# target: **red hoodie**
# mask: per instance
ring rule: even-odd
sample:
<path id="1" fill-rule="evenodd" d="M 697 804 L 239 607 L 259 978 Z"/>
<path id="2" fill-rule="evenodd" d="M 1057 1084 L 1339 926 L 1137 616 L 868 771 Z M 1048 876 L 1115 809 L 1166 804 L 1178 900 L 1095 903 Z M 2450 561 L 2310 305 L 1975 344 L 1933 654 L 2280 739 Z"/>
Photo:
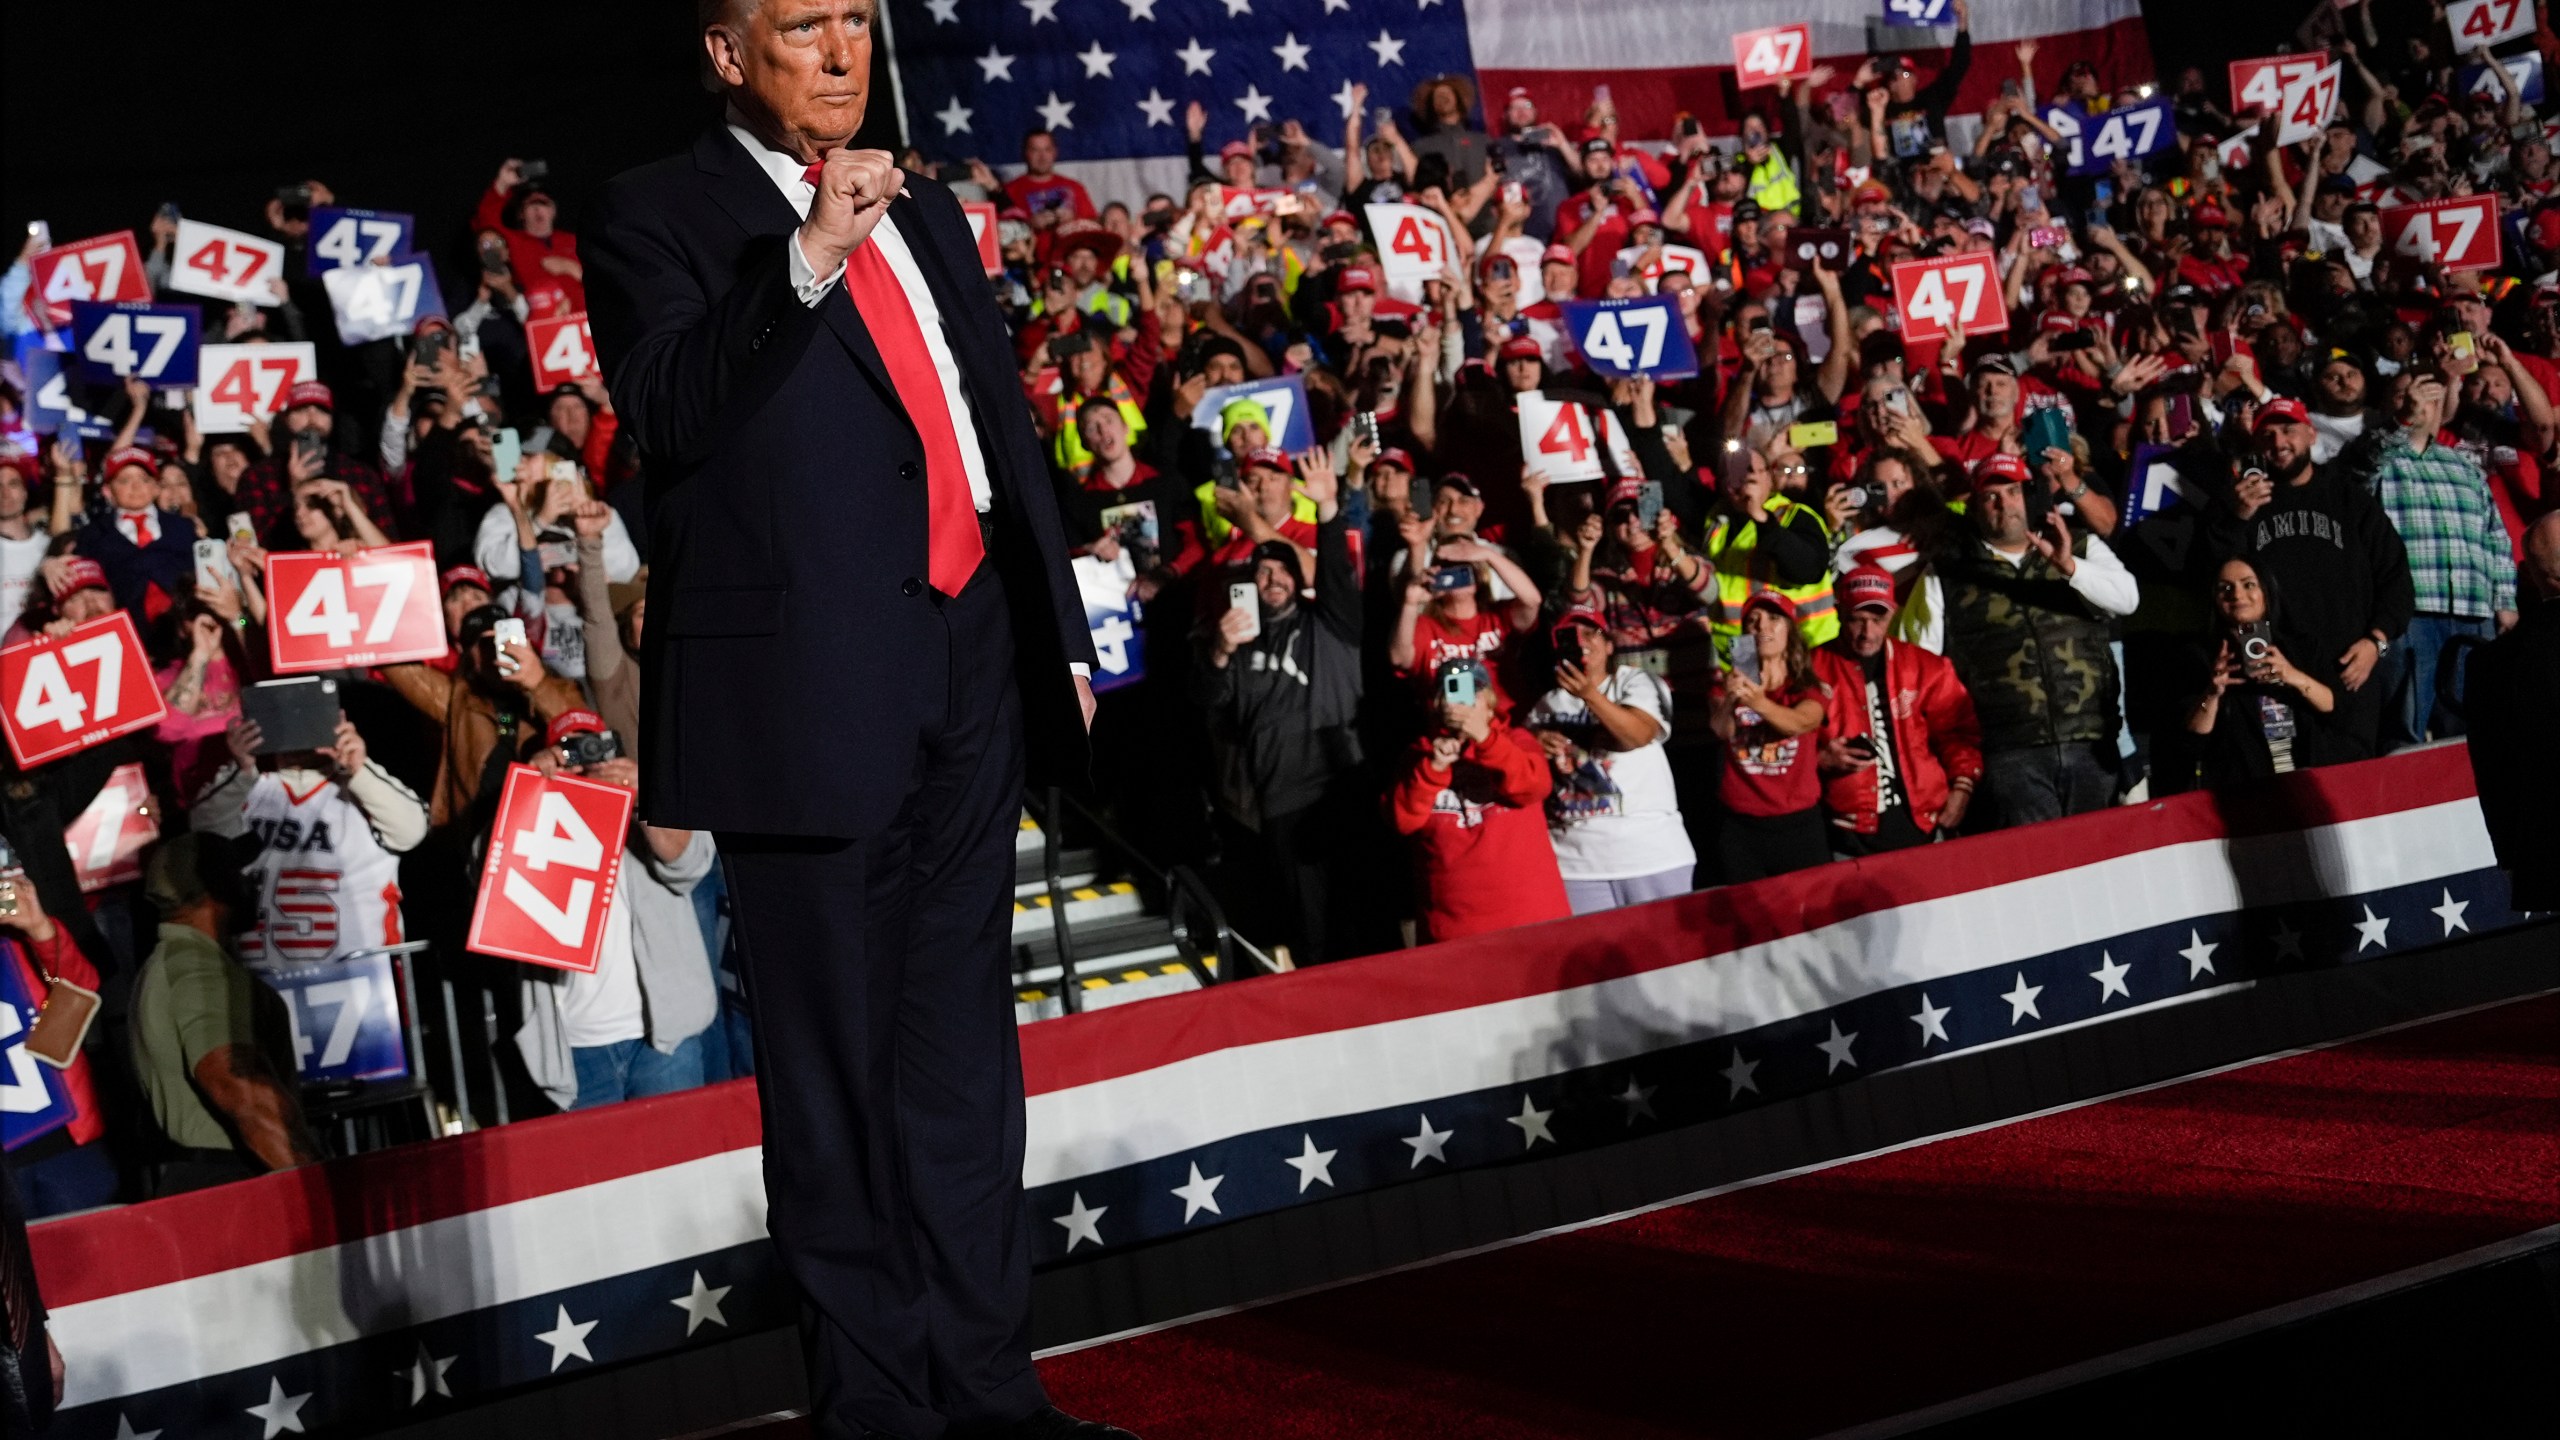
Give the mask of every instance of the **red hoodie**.
<path id="1" fill-rule="evenodd" d="M 1430 940 L 1443 941 L 1567 916 L 1571 913 L 1547 829 L 1543 805 L 1554 784 L 1546 755 L 1534 736 L 1496 718 L 1485 741 L 1468 746 L 1451 768 L 1435 768 L 1427 739 L 1419 745 L 1416 762 L 1391 795 L 1392 818 L 1399 832 L 1413 838 L 1423 904 L 1423 924 Z"/>

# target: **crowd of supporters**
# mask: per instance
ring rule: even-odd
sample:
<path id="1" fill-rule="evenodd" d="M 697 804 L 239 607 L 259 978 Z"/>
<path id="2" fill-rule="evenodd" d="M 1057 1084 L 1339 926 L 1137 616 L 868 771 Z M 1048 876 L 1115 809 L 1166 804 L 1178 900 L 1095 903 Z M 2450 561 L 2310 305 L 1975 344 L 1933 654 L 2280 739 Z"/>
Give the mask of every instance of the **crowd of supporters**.
<path id="1" fill-rule="evenodd" d="M 1073 541 L 1134 603 L 1141 677 L 1105 691 L 1095 725 L 1100 810 L 1142 855 L 1201 867 L 1246 939 L 1299 965 L 1466 936 L 2384 752 L 2463 731 L 2462 658 L 2560 587 L 2560 532 L 2542 475 L 2560 454 L 2560 224 L 2551 129 L 2501 66 L 2467 90 L 2441 16 L 2317 5 L 2303 37 L 2345 63 L 2342 111 L 2317 139 L 2280 147 L 2195 70 L 2171 81 L 2176 143 L 2100 175 L 2068 175 L 2042 102 L 2065 96 L 2091 117 L 2152 98 L 2151 76 L 2038 73 L 2035 42 L 1977 54 L 1958 0 L 1953 48 L 1930 74 L 1893 55 L 1745 95 L 1738 135 L 1626 135 L 1606 97 L 1567 117 L 1440 75 L 1390 119 L 1355 92 L 1335 145 L 1291 119 L 1218 147 L 1195 104 L 1185 193 L 1096 197 L 1035 132 L 1010 179 L 981 164 L 906 163 L 995 208 L 995 275 Z M 583 976 L 467 956 L 461 938 L 500 782 L 512 762 L 633 784 L 649 542 L 643 458 L 616 424 L 609 375 L 537 390 L 527 325 L 584 309 L 577 245 L 544 181 L 508 161 L 480 205 L 450 310 L 407 339 L 341 344 L 319 282 L 294 278 L 272 304 L 208 307 L 207 337 L 317 343 L 320 373 L 244 434 L 200 434 L 182 398 L 139 385 L 88 397 L 112 436 L 32 435 L 22 386 L 0 414 L 0 618 L 13 640 L 124 609 L 144 628 L 170 715 L 158 729 L 5 777 L 0 822 L 15 856 L 0 916 L 31 987 L 66 979 L 108 997 L 77 1080 L 82 1116 L 10 1157 L 39 1215 L 296 1164 L 326 1150 L 298 1105 L 296 1046 L 257 967 L 317 962 L 414 937 L 493 1004 L 485 1028 L 520 1107 L 596 1105 L 748 1071 L 710 837 L 634 824 L 600 970 Z M 346 713 L 328 747 L 274 754 L 240 706 L 266 669 L 270 555 L 431 541 L 452 655 L 341 677 Z M 1693 377 L 1602 379 L 1575 348 L 1564 301 L 1671 294 L 1701 362 Z M 164 831 L 140 880 L 83 891 L 62 834 L 123 763 L 147 770 Z M 1992 257 L 2005 331 L 1906 343 L 1890 271 L 1899 260 L 1971 252 Z M 2383 247 L 2388 211 L 2474 193 L 2499 197 L 2498 265 L 2453 270 Z M 1530 395 L 1605 417 L 1627 445 L 1600 481 L 1545 483 L 1526 465 L 1518 410 Z M 1388 284 L 1368 205 L 1434 211 L 1461 252 L 1407 294 Z M 317 180 L 282 191 L 263 218 L 299 278 Z M 2016 71 L 1981 117 L 1946 113 L 1974 64 Z M 30 332 L 25 255 L 0 283 L 0 327 Z M 1290 417 L 1227 387 L 1293 376 L 1306 408 Z M 2131 493 L 2138 452 L 2175 469 L 2175 501 Z M 1830 256 L 1791 244 L 1795 229 L 1846 232 Z M 163 277 L 175 220 L 148 230 Z"/>

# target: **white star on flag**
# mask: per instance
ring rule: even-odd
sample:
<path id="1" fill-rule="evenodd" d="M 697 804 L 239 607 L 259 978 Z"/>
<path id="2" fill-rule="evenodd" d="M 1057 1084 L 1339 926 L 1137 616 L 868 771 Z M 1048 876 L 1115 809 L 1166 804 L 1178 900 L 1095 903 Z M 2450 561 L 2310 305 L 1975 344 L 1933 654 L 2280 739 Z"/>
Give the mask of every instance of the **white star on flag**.
<path id="1" fill-rule="evenodd" d="M 1185 1209 L 1183 1220 L 1187 1224 L 1203 1209 L 1215 1214 L 1223 1214 L 1215 1199 L 1215 1192 L 1223 1180 L 1223 1175 L 1204 1177 L 1194 1161 L 1189 1167 L 1189 1178 L 1187 1184 L 1171 1188 L 1171 1193 L 1184 1201 Z"/>
<path id="2" fill-rule="evenodd" d="M 2443 903 L 2438 907 L 2432 907 L 2431 913 L 2437 915 L 2443 923 L 2444 935 L 2448 937 L 2458 929 L 2468 932 L 2469 928 L 2465 915 L 2470 901 L 2455 901 L 2447 887 L 2441 891 Z"/>
<path id="3" fill-rule="evenodd" d="M 1159 125 L 1170 126 L 1172 109 L 1175 102 L 1169 98 L 1161 96 L 1158 87 L 1151 86 L 1149 96 L 1134 103 L 1147 118 L 1147 124 L 1151 127 Z"/>
<path id="4" fill-rule="evenodd" d="M 1071 1209 L 1065 1215 L 1052 1217 L 1052 1222 L 1067 1229 L 1069 1237 L 1066 1248 L 1070 1252 L 1080 1243 L 1089 1240 L 1099 1246 L 1104 1244 L 1098 1229 L 1098 1220 L 1109 1210 L 1109 1206 L 1087 1208 L 1081 1198 L 1080 1192 L 1071 1193 Z"/>
<path id="5" fill-rule="evenodd" d="M 1435 1131 L 1431 1126 L 1426 1113 L 1420 1118 L 1420 1129 L 1416 1136 L 1401 1138 L 1414 1152 L 1408 1169 L 1417 1168 L 1425 1158 L 1446 1162 L 1444 1147 L 1455 1131 Z"/>
<path id="6" fill-rule="evenodd" d="M 1341 88 L 1330 97 L 1337 105 L 1341 113 L 1341 118 L 1347 120 L 1358 103 L 1358 97 L 1352 81 L 1346 79 Z"/>
<path id="7" fill-rule="evenodd" d="M 443 1377 L 458 1357 L 435 1357 L 421 1339 L 418 1347 L 416 1359 L 413 1365 L 396 1369 L 391 1373 L 408 1382 L 410 1393 L 409 1403 L 413 1408 L 421 1404 L 429 1393 L 450 1399 L 452 1393 Z"/>
<path id="8" fill-rule="evenodd" d="M 1129 13 L 1129 17 L 1132 22 L 1142 19 L 1152 22 L 1156 18 L 1153 11 L 1156 0 L 1121 0 Z"/>
<path id="9" fill-rule="evenodd" d="M 1440 3 L 1440 0 L 1419 0 L 1418 10 L 1426 10 L 1436 3 Z"/>
<path id="10" fill-rule="evenodd" d="M 1296 1157 L 1284 1157 L 1284 1162 L 1298 1172 L 1299 1193 L 1303 1194 L 1312 1183 L 1323 1183 L 1330 1187 L 1334 1185 L 1329 1173 L 1330 1162 L 1338 1154 L 1338 1150 L 1316 1150 L 1310 1134 L 1302 1134 L 1302 1154 Z"/>
<path id="11" fill-rule="evenodd" d="M 1522 1099 L 1522 1110 L 1518 1115 L 1506 1118 L 1506 1122 L 1520 1129 L 1524 1137 L 1524 1150 L 1532 1148 L 1542 1139 L 1555 1144 L 1555 1138 L 1546 1123 L 1553 1110 L 1536 1110 L 1532 1098 L 1524 1093 Z"/>
<path id="12" fill-rule="evenodd" d="M 2022 970 L 2017 975 L 2013 989 L 2001 997 L 2012 1006 L 2012 1022 L 2013 1027 L 2023 1019 L 2031 1017 L 2041 1019 L 2036 1000 L 2043 987 L 2026 985 Z"/>
<path id="13" fill-rule="evenodd" d="M 1246 94 L 1234 101 L 1247 121 L 1266 121 L 1270 119 L 1270 106 L 1273 97 L 1263 95 L 1255 85 L 1249 83 Z"/>
<path id="14" fill-rule="evenodd" d="M 2276 958 L 2279 962 L 2288 957 L 2297 960 L 2303 959 L 2302 935 L 2290 926 L 2289 920 L 2281 920 L 2271 938 L 2275 947 Z"/>
<path id="15" fill-rule="evenodd" d="M 2357 954 L 2369 947 L 2387 948 L 2386 931 L 2390 922 L 2388 917 L 2377 917 L 2370 905 L 2362 906 L 2364 919 L 2354 923 L 2359 939 Z"/>
<path id="16" fill-rule="evenodd" d="M 1944 1027 L 1945 1017 L 1951 1013 L 1951 1007 L 1934 1007 L 1925 991 L 1920 995 L 1921 1007 L 1918 1013 L 1909 1018 L 1921 1029 L 1921 1043 L 1924 1049 L 1931 1039 L 1944 1043 L 1951 1043 Z"/>
<path id="17" fill-rule="evenodd" d="M 549 1370 L 554 1373 L 572 1356 L 594 1363 L 585 1338 L 601 1321 L 574 1322 L 563 1304 L 557 1308 L 555 1326 L 551 1331 L 538 1333 L 535 1338 L 550 1347 L 552 1352 Z"/>
<path id="18" fill-rule="evenodd" d="M 670 1304 L 685 1311 L 688 1316 L 686 1334 L 691 1337 L 700 1324 L 707 1322 L 727 1327 L 725 1316 L 720 1308 L 722 1300 L 731 1292 L 732 1286 L 708 1287 L 698 1269 L 692 1273 L 690 1294 L 670 1299 Z"/>
<path id="19" fill-rule="evenodd" d="M 1737 1099 L 1746 1089 L 1756 1094 L 1761 1092 L 1753 1076 L 1760 1061 L 1745 1061 L 1737 1047 L 1733 1050 L 1730 1064 L 1719 1074 L 1726 1079 L 1731 1087 L 1728 1100 Z"/>
<path id="20" fill-rule="evenodd" d="M 974 111 L 960 103 L 959 99 L 955 94 L 941 112 L 935 112 L 935 116 L 945 128 L 946 136 L 969 133 L 971 128 L 970 124 Z"/>
<path id="21" fill-rule="evenodd" d="M 1285 36 L 1282 44 L 1271 48 L 1280 61 L 1282 71 L 1309 69 L 1306 59 L 1312 48 L 1296 40 L 1293 31 Z"/>
<path id="22" fill-rule="evenodd" d="M 136 1431 L 131 1424 L 129 1417 L 120 1412 L 118 1426 L 115 1440 L 156 1440 L 163 1432 L 159 1429 Z"/>
<path id="23" fill-rule="evenodd" d="M 1830 1038 L 1817 1046 L 1828 1058 L 1826 1074 L 1833 1073 L 1844 1065 L 1855 1068 L 1857 1063 L 1852 1055 L 1852 1046 L 1858 1037 L 1857 1032 L 1841 1033 L 1835 1018 L 1829 1025 Z"/>
<path id="24" fill-rule="evenodd" d="M 1045 126 L 1052 130 L 1073 129 L 1071 115 L 1075 102 L 1062 100 L 1052 91 L 1048 92 L 1046 102 L 1035 107 L 1041 115 Z"/>
<path id="25" fill-rule="evenodd" d="M 2177 953 L 2187 960 L 2190 966 L 2190 982 L 2204 975 L 2217 973 L 2212 958 L 2214 953 L 2219 947 L 2219 942 L 2203 942 L 2199 932 L 2191 927 L 2189 946 Z"/>
<path id="26" fill-rule="evenodd" d="M 1112 78 L 1111 68 L 1117 57 L 1115 53 L 1106 51 L 1096 39 L 1087 51 L 1078 53 L 1076 57 L 1085 67 L 1085 78 Z"/>
<path id="27" fill-rule="evenodd" d="M 2130 971 L 2130 965 L 2112 961 L 2111 952 L 2102 951 L 2102 963 L 2098 969 L 2089 973 L 2091 978 L 2097 981 L 2101 987 L 2100 1002 L 2103 1007 L 2110 995 L 2119 995 L 2130 1000 L 2130 992 L 2124 978 Z"/>
<path id="28" fill-rule="evenodd" d="M 958 0 L 926 0 L 927 7 L 937 25 L 957 23 L 956 10 Z"/>
<path id="29" fill-rule="evenodd" d="M 1011 81 L 1010 69 L 1016 57 L 1003 53 L 993 45 L 986 56 L 975 57 L 974 62 L 982 68 L 982 83 L 991 83 L 998 80 Z"/>
<path id="30" fill-rule="evenodd" d="M 1234 18 L 1252 13 L 1250 0 L 1220 0 L 1226 10 L 1228 18 Z"/>
<path id="31" fill-rule="evenodd" d="M 1658 1087 L 1641 1086 L 1635 1076 L 1630 1073 L 1626 1089 L 1613 1097 L 1626 1108 L 1625 1123 L 1631 1127 L 1639 1117 L 1656 1118 L 1649 1099 Z"/>
<path id="32" fill-rule="evenodd" d="M 1174 52 L 1175 56 L 1183 62 L 1185 74 L 1208 74 L 1210 63 L 1216 53 L 1215 49 L 1202 46 L 1195 35 L 1188 42 L 1186 46 Z"/>
<path id="33" fill-rule="evenodd" d="M 245 1407 L 246 1412 L 260 1419 L 264 1426 L 262 1440 L 270 1440 L 287 1430 L 302 1434 L 305 1429 L 298 1412 L 311 1397 L 311 1393 L 289 1396 L 283 1390 L 279 1378 L 271 1375 L 269 1400 L 263 1404 Z"/>
<path id="34" fill-rule="evenodd" d="M 1363 43 L 1375 53 L 1377 64 L 1382 67 L 1390 64 L 1401 66 L 1401 53 L 1405 42 L 1393 37 L 1383 27 L 1377 40 Z"/>
<path id="35" fill-rule="evenodd" d="M 1060 0 L 1021 0 L 1029 14 L 1029 24 L 1035 26 L 1044 20 L 1055 22 L 1055 10 Z"/>
<path id="36" fill-rule="evenodd" d="M 1348 12 L 1350 8 L 1349 0 L 1323 0 L 1324 13 L 1333 13 L 1337 11 Z"/>

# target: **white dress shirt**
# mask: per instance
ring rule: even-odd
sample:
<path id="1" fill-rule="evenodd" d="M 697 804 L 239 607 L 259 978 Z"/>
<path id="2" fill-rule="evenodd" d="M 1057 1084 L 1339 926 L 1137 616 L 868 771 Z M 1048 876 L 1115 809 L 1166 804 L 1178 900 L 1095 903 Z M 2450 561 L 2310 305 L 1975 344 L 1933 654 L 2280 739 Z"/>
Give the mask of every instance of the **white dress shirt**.
<path id="1" fill-rule="evenodd" d="M 893 215 L 884 215 L 865 242 L 875 244 L 908 298 L 940 381 L 976 509 L 983 514 L 992 508 L 991 482 L 961 375 L 934 298 Z M 816 192 L 804 177 L 806 163 L 787 153 L 769 148 L 749 130 L 731 120 L 727 129 L 767 173 L 794 211 L 806 220 Z M 786 249 L 791 279 L 804 303 L 815 307 L 842 278 L 845 270 L 841 262 L 825 277 L 818 277 L 796 237 Z"/>
<path id="2" fill-rule="evenodd" d="M 876 244 L 907 296 L 939 378 L 976 509 L 983 515 L 992 507 L 991 480 L 973 420 L 973 412 L 934 298 L 893 215 L 884 215 L 864 242 Z M 774 150 L 733 117 L 727 122 L 728 131 L 773 181 L 786 202 L 805 222 L 817 191 L 805 178 L 806 163 L 786 152 Z M 841 261 L 827 276 L 817 276 L 796 234 L 786 249 L 790 279 L 803 303 L 815 308 L 842 279 L 845 267 Z M 1069 670 L 1078 677 L 1089 677 L 1090 666 L 1070 661 Z"/>

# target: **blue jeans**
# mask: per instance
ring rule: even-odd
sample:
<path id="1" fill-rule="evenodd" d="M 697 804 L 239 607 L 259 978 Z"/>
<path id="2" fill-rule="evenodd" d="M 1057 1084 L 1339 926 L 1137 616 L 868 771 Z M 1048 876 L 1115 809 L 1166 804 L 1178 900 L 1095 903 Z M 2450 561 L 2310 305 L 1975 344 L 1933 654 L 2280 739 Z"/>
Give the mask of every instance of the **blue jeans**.
<path id="1" fill-rule="evenodd" d="M 1988 828 L 2008 828 L 2104 809 L 2113 803 L 2117 779 L 2114 742 L 2081 742 L 2053 745 L 2040 745 L 2008 750 L 1985 750 L 1985 780 L 1991 811 L 1984 825 L 1968 814 L 1968 833 Z"/>
<path id="2" fill-rule="evenodd" d="M 2443 738 L 2464 734 L 2462 719 L 2438 703 L 2438 674 L 2440 659 L 2453 636 L 2496 637 L 2495 620 L 2423 612 L 2413 618 L 2406 633 L 2379 662 L 2375 683 L 2382 685 L 2382 744 L 2385 751 L 2403 749 L 2432 737 Z M 2465 690 L 2458 673 L 2451 690 L 2457 703 Z"/>
<path id="3" fill-rule="evenodd" d="M 661 1054 L 641 1038 L 598 1046 L 571 1049 L 578 1089 L 575 1110 L 696 1088 L 704 1083 L 701 1036 L 697 1034 L 683 1040 L 672 1054 Z"/>
<path id="4" fill-rule="evenodd" d="M 116 1201 L 120 1180 L 104 1143 L 96 1142 L 74 1147 L 37 1162 L 15 1166 L 15 1176 L 28 1219 L 34 1219 L 104 1206 Z"/>
<path id="5" fill-rule="evenodd" d="M 1691 892 L 1694 867 L 1692 863 L 1654 874 L 1610 880 L 1566 880 L 1565 885 L 1572 914 L 1581 915 L 1641 904 Z"/>

